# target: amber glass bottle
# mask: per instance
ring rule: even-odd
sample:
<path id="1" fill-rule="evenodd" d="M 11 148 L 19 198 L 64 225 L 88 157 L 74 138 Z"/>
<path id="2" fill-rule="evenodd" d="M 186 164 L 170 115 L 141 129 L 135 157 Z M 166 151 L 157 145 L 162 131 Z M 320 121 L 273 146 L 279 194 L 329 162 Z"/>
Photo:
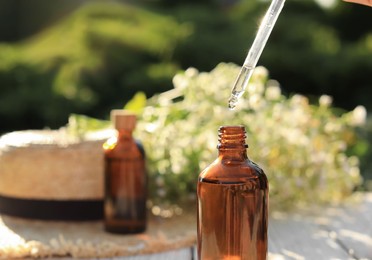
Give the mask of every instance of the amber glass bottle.
<path id="1" fill-rule="evenodd" d="M 245 142 L 245 128 L 241 126 L 222 126 L 219 130 L 218 158 L 199 175 L 197 187 L 198 205 L 197 214 L 198 255 L 200 260 L 261 260 L 266 259 L 267 251 L 268 200 L 268 184 L 266 176 L 260 167 L 248 159 L 246 150 L 247 146 Z"/>
<path id="2" fill-rule="evenodd" d="M 147 188 L 147 180 L 144 153 L 134 139 L 132 133 L 135 128 L 136 122 L 136 116 L 123 110 L 113 110 L 111 113 L 111 118 L 117 131 L 117 135 L 106 142 L 103 146 L 104 150 L 105 170 L 105 187 L 104 210 L 104 218 L 105 230 L 109 232 L 126 234 L 143 232 L 146 228 L 146 210 Z"/>

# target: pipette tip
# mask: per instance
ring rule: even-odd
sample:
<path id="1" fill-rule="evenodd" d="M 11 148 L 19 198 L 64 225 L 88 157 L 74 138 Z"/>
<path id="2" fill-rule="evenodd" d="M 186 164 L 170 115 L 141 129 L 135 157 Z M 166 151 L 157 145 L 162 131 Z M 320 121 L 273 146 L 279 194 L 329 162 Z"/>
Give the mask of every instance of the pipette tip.
<path id="1" fill-rule="evenodd" d="M 230 110 L 234 110 L 236 106 L 236 104 L 238 101 L 238 97 L 232 94 L 228 102 L 228 107 Z"/>

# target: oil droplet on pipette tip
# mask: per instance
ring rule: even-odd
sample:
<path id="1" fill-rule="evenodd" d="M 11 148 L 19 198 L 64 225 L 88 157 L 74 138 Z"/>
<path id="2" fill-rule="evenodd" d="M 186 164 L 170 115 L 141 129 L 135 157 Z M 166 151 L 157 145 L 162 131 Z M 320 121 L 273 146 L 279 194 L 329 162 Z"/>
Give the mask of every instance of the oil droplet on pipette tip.
<path id="1" fill-rule="evenodd" d="M 234 110 L 238 102 L 239 98 L 243 95 L 244 91 L 236 91 L 234 90 L 231 95 L 228 101 L 228 107 L 230 110 Z"/>
<path id="2" fill-rule="evenodd" d="M 236 106 L 237 100 L 236 96 L 232 95 L 231 96 L 228 102 L 228 107 L 230 110 L 234 110 Z"/>

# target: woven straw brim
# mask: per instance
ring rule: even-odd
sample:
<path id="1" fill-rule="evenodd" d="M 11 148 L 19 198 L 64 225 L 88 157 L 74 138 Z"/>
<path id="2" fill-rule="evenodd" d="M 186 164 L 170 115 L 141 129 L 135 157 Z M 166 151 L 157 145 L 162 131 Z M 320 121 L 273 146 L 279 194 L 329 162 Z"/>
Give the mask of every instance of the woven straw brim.
<path id="1" fill-rule="evenodd" d="M 102 258 L 157 253 L 191 246 L 196 243 L 196 218 L 195 214 L 184 214 L 170 218 L 150 217 L 146 233 L 131 235 L 117 235 L 104 232 L 103 221 L 85 222 L 68 222 L 48 221 L 30 220 L 6 216 L 0 216 L 0 259 L 25 258 L 64 257 L 83 258 Z"/>

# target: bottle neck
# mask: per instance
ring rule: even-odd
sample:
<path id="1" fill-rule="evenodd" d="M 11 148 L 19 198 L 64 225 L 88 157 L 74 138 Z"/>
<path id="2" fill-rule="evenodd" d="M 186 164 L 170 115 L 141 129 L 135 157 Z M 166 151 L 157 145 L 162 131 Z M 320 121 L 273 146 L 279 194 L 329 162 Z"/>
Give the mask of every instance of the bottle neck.
<path id="1" fill-rule="evenodd" d="M 246 150 L 248 146 L 245 141 L 246 137 L 246 133 L 243 126 L 222 126 L 219 130 L 219 143 L 217 147 L 219 152 L 219 158 L 222 160 L 226 160 L 243 161 L 247 159 L 247 154 Z"/>
<path id="2" fill-rule="evenodd" d="M 122 129 L 117 129 L 117 139 L 120 140 L 127 139 L 131 139 L 132 137 L 132 130 Z"/>

